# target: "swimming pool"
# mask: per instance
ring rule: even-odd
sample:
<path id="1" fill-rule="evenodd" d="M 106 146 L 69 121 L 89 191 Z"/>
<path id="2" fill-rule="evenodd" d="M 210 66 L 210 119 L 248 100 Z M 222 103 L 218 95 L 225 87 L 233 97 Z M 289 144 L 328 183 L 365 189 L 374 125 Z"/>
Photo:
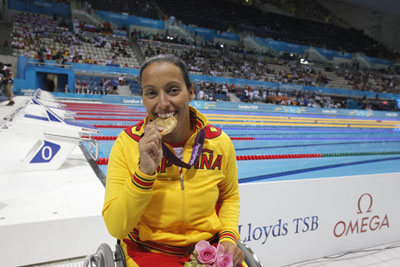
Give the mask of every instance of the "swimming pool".
<path id="1" fill-rule="evenodd" d="M 240 183 L 292 180 L 370 174 L 400 172 L 400 121 L 395 119 L 387 119 L 368 117 L 348 117 L 327 115 L 266 113 L 256 112 L 205 110 L 201 110 L 208 118 L 213 125 L 222 129 L 230 136 L 235 147 L 238 161 L 238 174 Z M 107 170 L 107 159 L 115 139 L 123 129 L 138 122 L 145 117 L 145 108 L 105 104 L 93 104 L 65 103 L 67 108 L 76 112 L 75 120 L 84 123 L 96 126 L 101 132 L 96 136 L 99 146 L 99 168 L 105 176 Z M 90 146 L 84 142 L 83 146 L 88 150 Z"/>

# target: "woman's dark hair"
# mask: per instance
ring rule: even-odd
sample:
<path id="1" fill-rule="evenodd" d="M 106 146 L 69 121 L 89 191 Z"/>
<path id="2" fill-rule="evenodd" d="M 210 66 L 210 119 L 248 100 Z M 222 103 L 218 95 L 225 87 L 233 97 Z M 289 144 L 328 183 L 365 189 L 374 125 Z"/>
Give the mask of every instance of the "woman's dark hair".
<path id="1" fill-rule="evenodd" d="M 145 68 L 155 62 L 164 62 L 171 63 L 180 68 L 181 71 L 186 85 L 187 89 L 190 90 L 192 86 L 192 84 L 190 80 L 188 71 L 186 67 L 186 64 L 179 58 L 173 55 L 169 54 L 160 54 L 147 59 L 145 61 L 142 66 L 140 70 L 139 78 L 140 84 L 142 81 L 142 74 Z"/>

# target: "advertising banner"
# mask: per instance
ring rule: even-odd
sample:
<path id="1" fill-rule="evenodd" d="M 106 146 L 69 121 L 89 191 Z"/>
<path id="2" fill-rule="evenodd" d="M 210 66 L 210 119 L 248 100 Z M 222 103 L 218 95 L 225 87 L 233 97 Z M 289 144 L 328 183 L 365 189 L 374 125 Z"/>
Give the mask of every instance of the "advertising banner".
<path id="1" fill-rule="evenodd" d="M 227 32 L 223 32 L 220 34 L 216 34 L 215 37 L 217 38 L 229 40 L 235 41 L 239 41 L 240 38 L 239 35 L 240 34 Z"/>
<path id="2" fill-rule="evenodd" d="M 305 52 L 309 47 L 304 45 L 297 44 L 280 41 L 272 40 L 274 39 L 265 38 L 253 37 L 256 41 L 258 43 L 263 46 L 267 47 L 276 51 L 281 51 L 290 52 L 298 54 L 304 54 Z"/>
<path id="3" fill-rule="evenodd" d="M 400 195 L 397 190 L 400 186 L 399 173 L 315 179 L 245 184 L 240 184 L 241 204 L 241 212 L 239 229 L 242 241 L 254 251 L 264 266 L 280 266 L 317 258 L 392 242 L 400 240 L 400 214 L 397 207 L 400 202 Z"/>
<path id="4" fill-rule="evenodd" d="M 341 52 L 333 50 L 326 49 L 324 48 L 316 48 L 318 47 L 314 48 L 322 55 L 326 57 L 327 59 L 332 60 L 333 60 L 334 57 L 338 57 L 342 58 L 351 59 L 352 57 L 353 56 L 349 53 L 345 52 Z"/>
<path id="5" fill-rule="evenodd" d="M 195 27 L 190 25 L 186 25 L 182 24 L 181 27 L 183 27 L 193 35 L 196 31 L 198 35 L 199 36 L 207 41 L 211 41 L 215 39 L 214 38 L 224 39 L 234 41 L 238 41 L 241 39 L 240 38 L 239 34 L 235 33 L 225 32 L 216 32 L 215 30 L 206 28 L 199 27 Z"/>
<path id="6" fill-rule="evenodd" d="M 165 25 L 164 21 L 156 20 L 147 18 L 132 16 L 116 13 L 97 10 L 96 12 L 100 17 L 121 27 L 121 26 L 125 26 L 129 28 L 131 24 L 140 26 L 144 27 L 155 28 L 164 30 L 165 29 Z"/>
<path id="7" fill-rule="evenodd" d="M 104 95 L 101 97 L 103 103 L 114 104 L 118 104 L 135 105 L 142 106 L 142 98 L 140 97 L 121 96 Z"/>
<path id="8" fill-rule="evenodd" d="M 87 72 L 92 72 L 108 74 L 124 73 L 125 75 L 138 76 L 139 74 L 139 69 L 129 68 L 125 68 L 113 66 L 107 66 L 92 64 L 73 63 L 69 63 L 74 71 Z"/>
<path id="9" fill-rule="evenodd" d="M 11 1 L 8 1 L 8 8 L 11 9 L 28 12 L 34 13 L 45 14 L 51 16 L 55 14 L 62 17 L 71 17 L 71 9 L 69 5 L 63 4 L 47 1 L 36 0 L 34 1 L 28 1 L 15 0 Z"/>

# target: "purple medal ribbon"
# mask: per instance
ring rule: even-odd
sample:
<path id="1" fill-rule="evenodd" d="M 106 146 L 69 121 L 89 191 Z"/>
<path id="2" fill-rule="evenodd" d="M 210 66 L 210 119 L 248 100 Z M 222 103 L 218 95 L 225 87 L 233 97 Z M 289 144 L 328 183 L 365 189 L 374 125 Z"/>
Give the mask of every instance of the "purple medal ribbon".
<path id="1" fill-rule="evenodd" d="M 174 153 L 173 153 L 166 147 L 164 143 L 162 143 L 163 155 L 164 157 L 175 165 L 189 169 L 192 166 L 197 162 L 201 154 L 204 141 L 204 128 L 199 131 L 197 135 L 194 143 L 191 157 L 188 163 L 186 163 L 176 157 Z"/>

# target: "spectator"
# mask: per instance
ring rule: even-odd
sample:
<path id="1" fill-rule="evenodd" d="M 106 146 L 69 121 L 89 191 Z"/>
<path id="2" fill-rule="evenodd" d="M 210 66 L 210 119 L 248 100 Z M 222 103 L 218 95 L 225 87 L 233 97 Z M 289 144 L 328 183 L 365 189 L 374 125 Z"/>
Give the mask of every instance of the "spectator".
<path id="1" fill-rule="evenodd" d="M 7 106 L 11 106 L 15 104 L 14 100 L 13 99 L 13 86 L 14 84 L 13 75 L 10 69 L 2 62 L 0 62 L 0 87 L 3 87 L 4 94 L 8 97 L 9 100 L 9 104 L 8 102 Z"/>
<path id="2" fill-rule="evenodd" d="M 127 83 L 127 81 L 125 75 L 121 73 L 118 78 L 118 81 L 119 85 L 126 85 Z"/>
<path id="3" fill-rule="evenodd" d="M 9 54 L 10 53 L 10 49 L 9 42 L 8 40 L 5 40 L 3 45 L 3 49 L 5 54 Z"/>
<path id="4" fill-rule="evenodd" d="M 66 83 L 64 89 L 64 93 L 70 93 L 71 90 L 70 89 L 68 85 L 68 83 Z"/>

